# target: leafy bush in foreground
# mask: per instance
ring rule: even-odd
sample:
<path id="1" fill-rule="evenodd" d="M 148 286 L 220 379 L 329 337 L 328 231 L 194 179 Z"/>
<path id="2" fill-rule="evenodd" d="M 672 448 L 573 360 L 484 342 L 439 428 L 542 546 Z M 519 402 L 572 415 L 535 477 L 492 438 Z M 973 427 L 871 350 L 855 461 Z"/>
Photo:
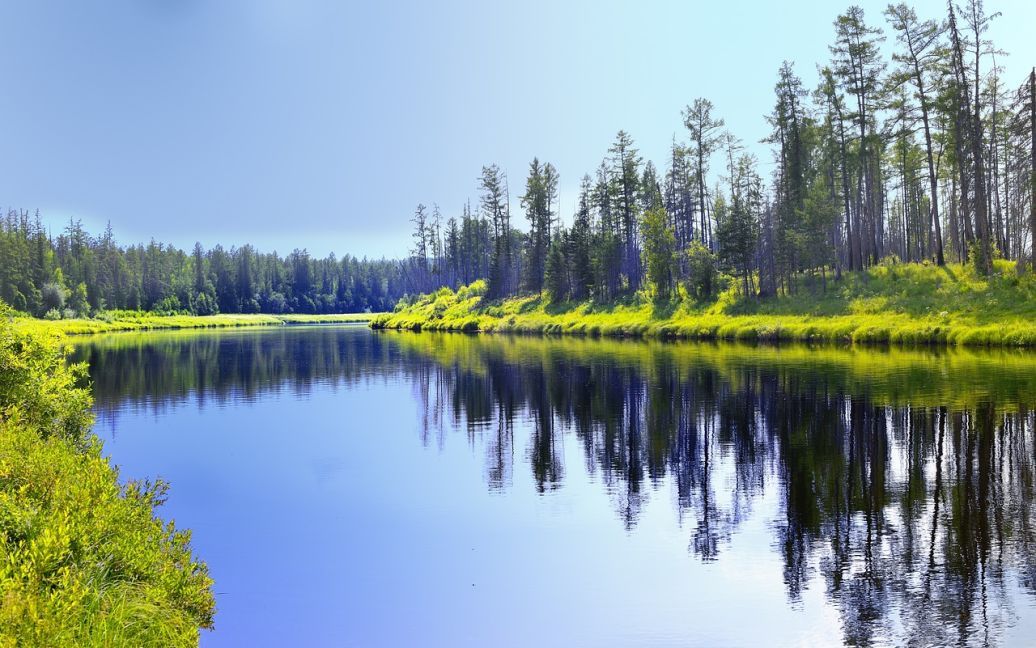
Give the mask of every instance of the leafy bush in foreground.
<path id="1" fill-rule="evenodd" d="M 215 604 L 206 567 L 192 555 L 189 532 L 177 531 L 154 516 L 154 507 L 162 502 L 165 484 L 132 482 L 120 487 L 117 472 L 102 455 L 100 441 L 91 434 L 90 395 L 81 385 L 84 367 L 68 366 L 58 337 L 14 328 L 8 313 L 0 312 L 0 575 L 0 646 L 186 646 L 198 644 L 199 628 L 211 628 Z"/>

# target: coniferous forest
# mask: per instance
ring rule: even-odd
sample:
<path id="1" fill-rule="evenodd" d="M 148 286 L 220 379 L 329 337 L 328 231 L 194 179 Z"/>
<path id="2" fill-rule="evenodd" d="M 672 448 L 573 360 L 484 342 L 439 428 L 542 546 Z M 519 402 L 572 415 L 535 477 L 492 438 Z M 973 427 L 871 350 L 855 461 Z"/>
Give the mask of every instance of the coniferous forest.
<path id="1" fill-rule="evenodd" d="M 506 174 L 495 164 L 481 170 L 478 207 L 465 206 L 461 218 L 443 218 L 422 204 L 414 212 L 413 246 L 407 263 L 408 290 L 423 292 L 487 277 L 491 298 L 547 289 L 554 300 L 606 300 L 650 286 L 656 298 L 670 298 L 682 285 L 692 298 L 714 296 L 719 272 L 738 283 L 744 296 L 768 297 L 795 291 L 795 276 L 810 275 L 821 281 L 889 259 L 936 264 L 971 263 L 980 274 L 991 274 L 996 258 L 1026 262 L 1036 233 L 1033 162 L 1036 144 L 1036 69 L 1020 79 L 1003 75 L 1004 54 L 989 39 L 990 25 L 1002 16 L 987 11 L 980 0 L 958 6 L 950 3 L 943 16 L 920 16 L 907 4 L 890 5 L 882 16 L 865 16 L 861 8 L 851 7 L 834 20 L 829 60 L 818 62 L 819 84 L 808 88 L 790 62 L 775 67 L 773 104 L 768 113 L 774 173 L 764 178 L 759 161 L 725 125 L 720 106 L 698 97 L 681 112 L 686 131 L 674 141 L 663 165 L 642 158 L 631 133 L 619 131 L 598 168 L 582 177 L 576 211 L 567 227 L 559 211 L 559 173 L 551 163 L 533 159 L 518 195 L 527 228 L 511 215 Z M 882 55 L 885 44 L 891 45 L 891 59 Z"/>
<path id="2" fill-rule="evenodd" d="M 991 274 L 996 258 L 1029 263 L 1036 227 L 1033 160 L 1036 153 L 1036 68 L 1022 78 L 1005 77 L 1001 64 L 1005 56 L 989 38 L 990 25 L 1002 17 L 976 0 L 948 6 L 943 16 L 920 16 L 906 4 L 890 5 L 882 16 L 868 16 L 853 6 L 834 20 L 829 60 L 818 62 L 819 84 L 808 88 L 789 61 L 775 67 L 773 102 L 766 115 L 774 173 L 765 178 L 759 161 L 724 123 L 721 107 L 697 97 L 681 112 L 686 131 L 673 139 L 668 158 L 659 164 L 642 158 L 632 135 L 620 129 L 599 166 L 581 178 L 578 200 L 570 220 L 559 209 L 559 172 L 553 164 L 533 158 L 514 197 L 523 214 L 512 216 L 511 188 L 505 171 L 493 163 L 484 167 L 477 181 L 478 203 L 464 205 L 459 216 L 444 216 L 439 207 L 416 206 L 410 254 L 401 261 L 313 257 L 298 248 L 284 257 L 247 246 L 186 251 L 158 242 L 120 247 L 110 229 L 95 237 L 73 220 L 56 236 L 48 232 L 37 215 L 12 210 L 0 224 L 0 298 L 21 312 L 57 318 L 117 309 L 196 313 L 323 313 L 391 310 L 400 298 L 487 279 L 490 299 L 547 291 L 553 301 L 609 301 L 647 288 L 660 300 L 684 295 L 700 300 L 714 297 L 726 281 L 751 298 L 780 296 L 796 291 L 794 278 L 805 276 L 822 283 L 887 259 L 935 264 L 970 263 L 981 274 Z"/>
<path id="3" fill-rule="evenodd" d="M 104 310 L 139 310 L 167 313 L 186 312 L 201 315 L 224 313 L 300 313 L 315 314 L 390 310 L 404 292 L 400 265 L 396 261 L 359 259 L 349 256 L 315 259 L 304 250 L 295 250 L 286 256 L 260 252 L 248 245 L 226 249 L 218 245 L 206 251 L 199 243 L 189 252 L 153 241 L 145 245 L 119 246 L 109 226 L 101 236 L 93 236 L 74 220 L 57 236 L 49 235 L 38 214 L 11 211 L 0 223 L 0 299 L 22 312 L 50 318 L 85 316 Z"/>

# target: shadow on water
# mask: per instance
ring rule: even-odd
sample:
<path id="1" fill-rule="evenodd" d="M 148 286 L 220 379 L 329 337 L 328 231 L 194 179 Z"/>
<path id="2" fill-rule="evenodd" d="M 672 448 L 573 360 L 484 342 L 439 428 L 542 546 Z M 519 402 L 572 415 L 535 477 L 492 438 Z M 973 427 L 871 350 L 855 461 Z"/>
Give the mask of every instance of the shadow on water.
<path id="1" fill-rule="evenodd" d="M 607 491 L 621 525 L 633 529 L 647 500 L 666 479 L 674 485 L 676 514 L 686 523 L 688 550 L 702 561 L 723 561 L 724 551 L 763 495 L 777 494 L 778 512 L 770 524 L 770 548 L 781 557 L 786 598 L 794 605 L 809 588 L 819 588 L 841 619 L 844 643 L 853 644 L 991 645 L 1032 601 L 1013 598 L 1008 591 L 1036 592 L 1034 490 L 1036 355 L 1006 351 L 866 350 L 804 347 L 769 347 L 391 332 L 343 336 L 340 329 L 109 336 L 82 344 L 77 357 L 89 362 L 102 423 L 126 406 L 160 409 L 176 403 L 258 399 L 275 390 L 306 394 L 316 383 L 340 385 L 400 376 L 410 384 L 420 404 L 419 433 L 424 444 L 442 444 L 446 435 L 460 433 L 483 456 L 486 487 L 497 491 L 511 488 L 515 471 L 528 471 L 541 494 L 565 487 L 566 467 L 561 439 L 575 440 L 587 472 Z M 527 438 L 514 432 L 522 424 L 531 427 Z"/>

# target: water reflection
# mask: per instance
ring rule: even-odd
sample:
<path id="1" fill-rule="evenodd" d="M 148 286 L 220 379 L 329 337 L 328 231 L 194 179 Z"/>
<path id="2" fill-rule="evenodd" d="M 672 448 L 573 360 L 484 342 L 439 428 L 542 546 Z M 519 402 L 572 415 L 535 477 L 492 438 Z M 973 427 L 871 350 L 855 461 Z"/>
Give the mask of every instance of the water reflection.
<path id="1" fill-rule="evenodd" d="M 634 530 L 647 500 L 667 482 L 673 484 L 675 513 L 682 523 L 689 552 L 702 561 L 722 562 L 726 548 L 766 495 L 779 502 L 769 521 L 771 550 L 781 557 L 787 602 L 797 605 L 807 589 L 818 588 L 840 617 L 844 644 L 995 645 L 1029 610 L 1036 587 L 1034 483 L 1036 356 L 1008 351 L 982 352 L 782 348 L 397 333 L 342 335 L 341 329 L 323 328 L 304 331 L 241 331 L 215 335 L 165 334 L 113 336 L 82 346 L 79 356 L 89 362 L 102 421 L 128 406 L 159 410 L 173 403 L 260 399 L 268 391 L 289 389 L 303 396 L 317 384 L 348 385 L 403 376 L 419 404 L 418 433 L 423 444 L 441 447 L 457 434 L 482 456 L 487 489 L 514 489 L 516 471 L 528 471 L 539 494 L 566 488 L 565 439 L 577 444 L 586 473 L 607 492 L 621 526 Z"/>

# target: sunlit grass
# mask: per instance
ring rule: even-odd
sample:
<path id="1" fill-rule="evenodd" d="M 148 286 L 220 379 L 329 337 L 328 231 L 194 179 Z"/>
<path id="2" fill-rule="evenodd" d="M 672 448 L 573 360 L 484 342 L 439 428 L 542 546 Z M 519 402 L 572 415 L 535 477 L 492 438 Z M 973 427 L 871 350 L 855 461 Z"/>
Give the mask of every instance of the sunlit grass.
<path id="1" fill-rule="evenodd" d="M 15 326 L 21 330 L 32 330 L 62 333 L 68 335 L 91 334 L 112 332 L 166 329 L 218 328 L 254 326 L 278 326 L 288 324 L 328 324 L 368 322 L 379 314 L 365 313 L 333 314 L 314 315 L 302 314 L 268 315 L 264 314 L 225 314 L 204 316 L 186 315 L 163 315 L 134 311 L 116 311 L 102 314 L 98 317 L 56 320 L 44 320 L 26 317 L 14 319 Z"/>
<path id="2" fill-rule="evenodd" d="M 483 302 L 484 285 L 463 288 L 456 293 L 446 288 L 391 313 L 373 318 L 372 327 L 412 329 L 701 339 L 916 344 L 996 346 L 1036 346 L 1036 277 L 1017 275 L 1012 262 L 998 261 L 992 277 L 977 277 L 970 267 L 955 265 L 944 267 L 916 264 L 883 264 L 859 273 L 848 273 L 838 282 L 829 277 L 824 288 L 819 278 L 799 278 L 793 294 L 765 300 L 745 298 L 731 289 L 709 304 L 685 299 L 659 305 L 643 295 L 615 303 L 572 303 L 552 306 L 542 295 L 517 297 L 499 302 Z"/>

